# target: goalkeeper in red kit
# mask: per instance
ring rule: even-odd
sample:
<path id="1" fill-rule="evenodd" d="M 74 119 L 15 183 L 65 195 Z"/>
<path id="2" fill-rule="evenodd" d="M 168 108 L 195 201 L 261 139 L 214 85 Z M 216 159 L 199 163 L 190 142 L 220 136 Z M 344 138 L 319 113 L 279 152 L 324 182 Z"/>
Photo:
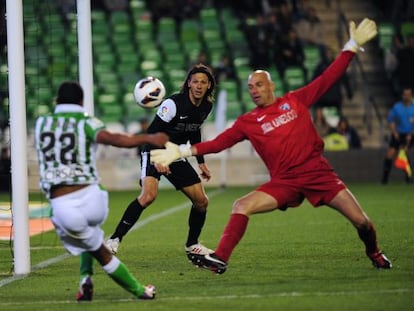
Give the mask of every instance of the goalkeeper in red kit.
<path id="1" fill-rule="evenodd" d="M 274 96 L 275 86 L 267 71 L 257 70 L 250 74 L 248 81 L 248 88 L 251 98 L 257 107 L 236 119 L 234 124 L 212 140 L 190 145 L 178 145 L 168 142 L 165 149 L 151 150 L 151 159 L 156 163 L 167 166 L 172 162 L 186 157 L 220 152 L 248 138 L 270 173 L 270 181 L 258 187 L 253 191 L 235 201 L 230 218 L 214 253 L 196 257 L 192 263 L 220 274 L 226 271 L 229 259 L 234 249 L 245 233 L 251 215 L 299 206 L 305 198 L 315 207 L 326 205 L 338 211 L 352 223 L 365 246 L 366 254 L 377 269 L 390 269 L 393 265 L 381 250 L 377 242 L 376 232 L 373 224 L 356 199 L 323 156 L 323 143 L 313 124 L 309 109 L 345 72 L 352 59 L 365 43 L 375 37 L 377 30 L 375 22 L 366 18 L 356 27 L 354 22 L 350 22 L 350 39 L 345 45 L 342 52 L 322 74 L 307 85 L 278 98 Z"/>

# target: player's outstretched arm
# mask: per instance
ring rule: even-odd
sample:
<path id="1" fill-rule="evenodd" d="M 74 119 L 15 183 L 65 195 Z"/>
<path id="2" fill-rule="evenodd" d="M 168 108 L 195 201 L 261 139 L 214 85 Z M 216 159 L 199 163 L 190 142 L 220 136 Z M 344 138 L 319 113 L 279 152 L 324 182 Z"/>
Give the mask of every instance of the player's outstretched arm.
<path id="1" fill-rule="evenodd" d="M 103 130 L 98 133 L 96 141 L 101 144 L 110 145 L 117 147 L 126 148 L 131 148 L 136 147 L 140 145 L 149 143 L 153 145 L 161 147 L 168 141 L 169 137 L 165 133 L 143 134 L 139 134 L 135 135 L 124 133 L 116 133 L 105 130 Z"/>
<path id="2" fill-rule="evenodd" d="M 350 39 L 345 45 L 343 49 L 344 50 L 352 51 L 356 53 L 360 50 L 363 51 L 362 47 L 365 43 L 369 41 L 377 35 L 377 27 L 375 21 L 371 20 L 365 17 L 357 27 L 354 21 L 351 21 L 349 25 L 349 31 Z"/>
<path id="3" fill-rule="evenodd" d="M 155 149 L 150 151 L 151 161 L 156 164 L 161 164 L 159 165 L 167 166 L 173 162 L 177 160 L 182 158 L 186 158 L 196 154 L 194 148 L 189 145 L 184 144 L 180 145 L 175 144 L 171 142 L 167 142 L 165 145 L 165 149 Z"/>

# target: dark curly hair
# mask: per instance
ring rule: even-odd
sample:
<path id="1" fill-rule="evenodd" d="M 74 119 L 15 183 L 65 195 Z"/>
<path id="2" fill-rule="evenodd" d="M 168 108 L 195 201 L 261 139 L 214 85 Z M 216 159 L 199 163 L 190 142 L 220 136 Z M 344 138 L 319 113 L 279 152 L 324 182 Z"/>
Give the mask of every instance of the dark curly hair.
<path id="1" fill-rule="evenodd" d="M 207 75 L 210 83 L 210 86 L 205 95 L 205 99 L 206 99 L 211 102 L 215 101 L 214 100 L 214 96 L 215 92 L 216 82 L 211 68 L 205 65 L 200 63 L 195 65 L 189 70 L 186 78 L 180 89 L 180 93 L 188 94 L 189 92 L 188 82 L 191 78 L 193 74 L 199 73 L 203 73 Z"/>

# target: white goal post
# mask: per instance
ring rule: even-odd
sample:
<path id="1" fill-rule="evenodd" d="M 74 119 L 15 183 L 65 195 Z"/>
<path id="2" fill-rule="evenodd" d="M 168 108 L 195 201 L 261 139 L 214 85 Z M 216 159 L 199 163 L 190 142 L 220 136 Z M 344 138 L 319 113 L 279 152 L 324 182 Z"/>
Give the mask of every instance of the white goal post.
<path id="1" fill-rule="evenodd" d="M 14 261 L 14 275 L 20 275 L 31 273 L 29 220 L 27 141 L 25 82 L 23 12 L 22 0 L 6 0 L 7 35 L 8 79 L 10 118 L 10 139 L 12 186 L 13 245 Z M 85 107 L 90 114 L 94 115 L 93 82 L 93 71 L 91 29 L 91 9 L 90 0 L 77 0 L 77 15 L 79 63 L 79 81 L 84 90 L 84 97 Z"/>
<path id="2" fill-rule="evenodd" d="M 14 267 L 14 274 L 19 275 L 30 273 L 30 258 L 28 208 L 28 178 L 26 116 L 26 100 L 25 95 L 24 54 L 23 19 L 22 0 L 7 0 L 6 5 L 7 34 L 8 76 L 10 123 L 10 142 L 11 162 L 12 184 L 11 188 L 12 196 Z"/>

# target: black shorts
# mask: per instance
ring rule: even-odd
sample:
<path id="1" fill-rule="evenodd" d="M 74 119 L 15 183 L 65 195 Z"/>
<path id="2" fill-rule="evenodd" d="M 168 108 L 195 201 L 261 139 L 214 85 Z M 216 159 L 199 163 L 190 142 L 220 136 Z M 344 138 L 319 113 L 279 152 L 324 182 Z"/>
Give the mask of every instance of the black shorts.
<path id="1" fill-rule="evenodd" d="M 399 140 L 395 139 L 394 135 L 391 135 L 391 138 L 389 143 L 389 147 L 393 148 L 398 150 L 400 146 L 405 146 L 407 143 L 407 134 L 399 134 Z M 413 144 L 413 140 L 412 138 L 409 146 L 406 147 L 411 147 Z"/>
<path id="2" fill-rule="evenodd" d="M 171 173 L 169 174 L 160 174 L 156 169 L 154 165 L 150 163 L 150 157 L 148 152 L 142 152 L 141 155 L 141 180 L 147 176 L 151 176 L 160 180 L 160 176 L 165 176 L 170 183 L 177 189 L 175 190 L 180 190 L 185 187 L 193 185 L 202 182 L 198 174 L 187 160 L 176 161 L 170 164 L 169 166 Z"/>

